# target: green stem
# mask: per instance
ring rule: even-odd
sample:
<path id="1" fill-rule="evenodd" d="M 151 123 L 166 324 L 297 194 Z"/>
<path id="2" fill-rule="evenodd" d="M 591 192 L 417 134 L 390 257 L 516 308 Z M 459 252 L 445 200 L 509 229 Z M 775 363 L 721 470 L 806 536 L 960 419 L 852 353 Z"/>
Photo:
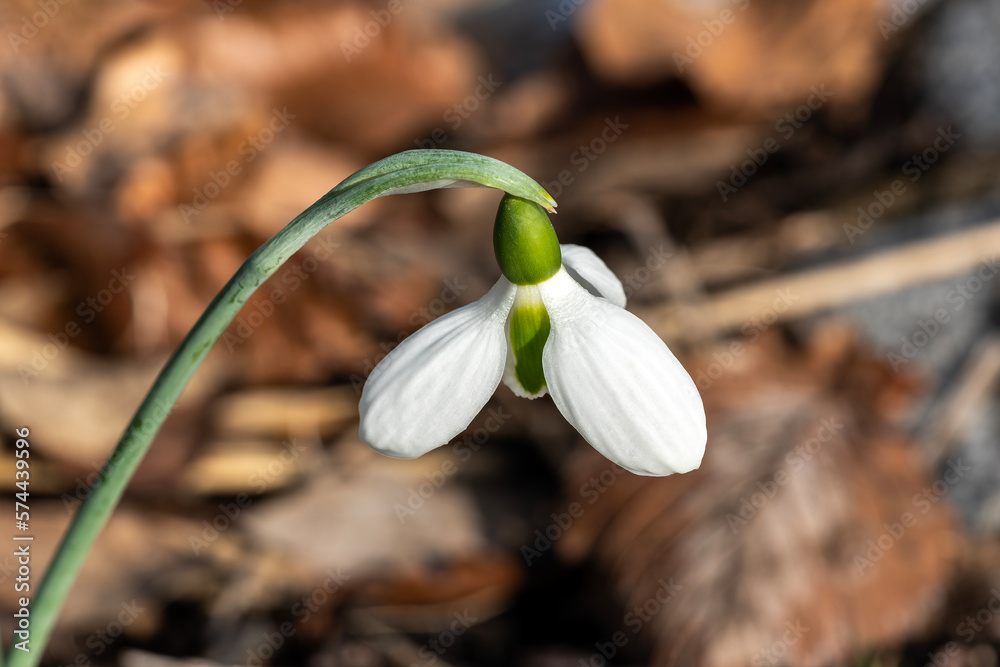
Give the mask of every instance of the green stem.
<path id="1" fill-rule="evenodd" d="M 371 199 L 389 194 L 420 191 L 443 187 L 474 185 L 497 188 L 533 201 L 551 211 L 556 204 L 544 189 L 523 173 L 499 161 L 476 154 L 446 150 L 413 150 L 390 156 L 350 176 L 287 225 L 252 254 L 216 296 L 162 370 L 76 514 L 47 571 L 30 608 L 31 634 L 28 653 L 11 646 L 8 655 L 9 667 L 27 667 L 37 665 L 71 587 L 90 548 L 121 497 L 148 448 L 199 365 L 251 295 L 301 247 L 327 225 Z"/>

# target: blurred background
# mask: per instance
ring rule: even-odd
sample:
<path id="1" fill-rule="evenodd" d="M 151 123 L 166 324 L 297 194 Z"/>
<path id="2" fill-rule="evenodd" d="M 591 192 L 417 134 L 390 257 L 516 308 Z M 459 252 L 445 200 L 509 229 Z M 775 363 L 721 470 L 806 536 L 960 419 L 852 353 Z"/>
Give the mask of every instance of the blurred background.
<path id="1" fill-rule="evenodd" d="M 243 310 L 186 390 L 83 569 L 43 662 L 48 665 L 563 666 L 640 665 L 995 666 L 1000 645 L 1000 435 L 997 253 L 1000 249 L 1000 4 L 992 0 L 374 0 L 263 2 L 256 0 L 12 0 L 0 6 L 0 464 L 0 486 L 14 504 L 14 429 L 30 428 L 33 582 L 158 370 L 211 299 L 252 250 L 350 173 L 386 155 L 416 147 L 477 151 L 513 164 L 546 186 L 560 204 L 553 221 L 562 241 L 591 246 L 623 281 L 633 309 L 667 341 L 703 391 L 709 422 L 708 454 L 699 472 L 661 479 L 635 478 L 593 452 L 547 399 L 524 402 L 502 386 L 467 432 L 419 461 L 385 459 L 357 441 L 357 402 L 366 376 L 399 341 L 435 317 L 483 295 L 498 277 L 490 230 L 500 193 L 483 189 L 447 190 L 377 199 L 330 226 L 275 275 Z M 7 645 L 17 602 L 15 557 L 0 555 L 0 629 Z"/>

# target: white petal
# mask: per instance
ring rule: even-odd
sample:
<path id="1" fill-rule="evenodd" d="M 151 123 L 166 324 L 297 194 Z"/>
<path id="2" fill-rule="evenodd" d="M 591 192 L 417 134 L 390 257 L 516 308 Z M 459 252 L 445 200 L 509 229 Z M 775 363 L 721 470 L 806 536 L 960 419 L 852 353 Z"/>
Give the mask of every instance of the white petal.
<path id="1" fill-rule="evenodd" d="M 543 368 L 550 394 L 562 414 L 592 446 L 612 461 L 637 474 L 658 476 L 691 471 L 699 466 L 704 453 L 707 436 L 704 407 L 694 382 L 660 338 L 642 321 L 627 311 L 589 294 L 561 270 L 557 275 L 539 286 L 551 323 L 551 332 L 543 353 Z"/>
<path id="2" fill-rule="evenodd" d="M 561 247 L 563 264 L 569 274 L 589 292 L 595 296 L 603 297 L 612 303 L 622 308 L 626 306 L 626 296 L 621 282 L 600 258 L 588 247 L 565 243 Z"/>
<path id="3" fill-rule="evenodd" d="M 480 300 L 442 316 L 407 338 L 376 366 L 365 385 L 359 406 L 360 414 L 359 436 L 366 444 L 383 454 L 403 458 L 414 458 L 446 443 L 467 427 L 497 388 L 504 371 L 507 354 L 505 323 L 517 288 L 502 276 L 498 283 Z"/>

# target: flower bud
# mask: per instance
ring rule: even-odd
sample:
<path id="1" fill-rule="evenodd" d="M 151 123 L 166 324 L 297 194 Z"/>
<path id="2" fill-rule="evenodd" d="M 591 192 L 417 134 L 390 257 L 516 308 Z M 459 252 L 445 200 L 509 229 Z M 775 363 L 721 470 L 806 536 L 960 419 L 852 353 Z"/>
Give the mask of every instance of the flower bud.
<path id="1" fill-rule="evenodd" d="M 550 278 L 557 273 L 562 264 L 561 254 L 558 239 L 546 213 L 538 204 L 506 193 L 500 203 L 494 226 L 494 248 L 497 261 L 504 276 L 513 283 L 519 285 L 536 285 Z"/>

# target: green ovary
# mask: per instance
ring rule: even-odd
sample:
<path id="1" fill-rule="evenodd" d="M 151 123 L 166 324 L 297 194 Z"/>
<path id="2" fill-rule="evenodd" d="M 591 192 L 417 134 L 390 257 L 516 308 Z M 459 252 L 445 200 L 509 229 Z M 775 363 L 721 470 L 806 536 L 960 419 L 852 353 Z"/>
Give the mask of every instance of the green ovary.
<path id="1" fill-rule="evenodd" d="M 510 319 L 510 344 L 514 355 L 515 363 L 514 368 L 517 381 L 527 393 L 534 395 L 546 388 L 542 364 L 542 352 L 550 331 L 550 320 L 536 287 L 519 288 Z"/>
<path id="2" fill-rule="evenodd" d="M 507 194 L 501 200 L 494 226 L 494 249 L 499 267 L 507 279 L 518 285 L 536 285 L 552 277 L 561 267 L 561 252 L 557 236 L 544 209 L 534 202 Z"/>

